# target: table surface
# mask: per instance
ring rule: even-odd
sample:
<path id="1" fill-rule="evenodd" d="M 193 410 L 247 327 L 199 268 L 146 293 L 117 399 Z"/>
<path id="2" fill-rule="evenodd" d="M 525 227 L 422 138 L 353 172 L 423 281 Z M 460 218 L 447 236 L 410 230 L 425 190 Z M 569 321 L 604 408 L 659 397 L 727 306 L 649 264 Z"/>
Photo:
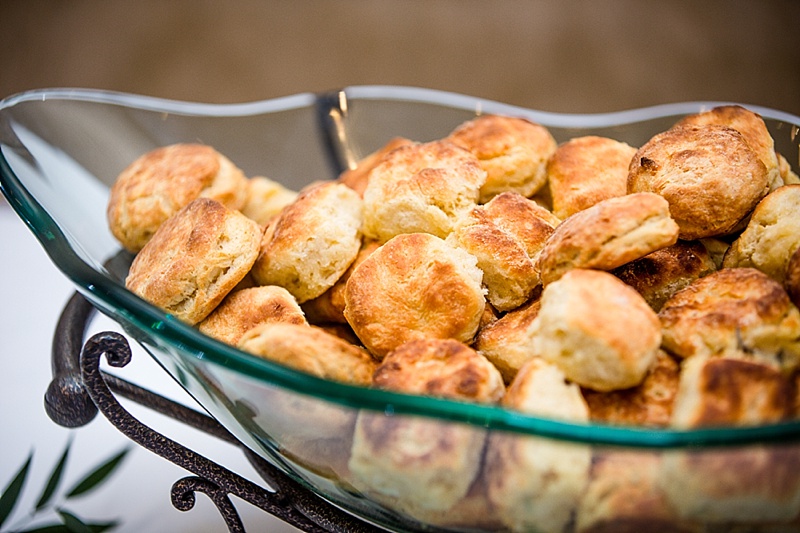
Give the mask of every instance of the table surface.
<path id="1" fill-rule="evenodd" d="M 176 510 L 169 501 L 172 484 L 190 473 L 131 442 L 100 415 L 84 427 L 71 429 L 61 427 L 49 419 L 43 407 L 43 395 L 51 379 L 50 354 L 53 332 L 62 309 L 74 291 L 71 283 L 53 264 L 34 236 L 0 196 L 0 351 L 0 428 L 0 490 L 4 490 L 31 454 L 32 460 L 27 479 L 12 514 L 3 525 L 2 531 L 19 530 L 39 524 L 58 522 L 55 508 L 63 508 L 88 523 L 119 522 L 113 532 L 214 532 L 227 530 L 217 510 L 206 496 L 198 493 L 196 506 L 187 512 Z M 140 406 L 122 401 L 123 405 L 142 422 L 244 477 L 264 485 L 240 449 Z M 119 372 L 122 377 L 192 407 L 198 406 L 148 355 L 135 352 L 133 362 Z M 279 533 L 297 530 L 243 501 L 232 498 L 246 529 Z M 94 490 L 77 497 L 65 498 L 69 489 L 95 468 L 126 448 L 130 448 L 118 468 Z M 49 477 L 69 442 L 70 450 L 60 485 L 49 509 L 29 519 Z M 115 323 L 101 316 L 92 322 L 90 332 L 114 328 Z"/>

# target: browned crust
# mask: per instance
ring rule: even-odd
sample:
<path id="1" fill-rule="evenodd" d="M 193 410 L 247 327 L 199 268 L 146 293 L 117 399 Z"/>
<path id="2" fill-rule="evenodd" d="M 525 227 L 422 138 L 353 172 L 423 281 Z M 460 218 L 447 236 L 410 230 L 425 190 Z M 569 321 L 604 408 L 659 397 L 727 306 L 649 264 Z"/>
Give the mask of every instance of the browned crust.
<path id="1" fill-rule="evenodd" d="M 673 245 L 658 250 L 613 270 L 612 273 L 639 292 L 655 311 L 659 311 L 664 304 L 673 294 L 687 286 L 695 280 L 714 272 L 717 268 L 707 248 L 698 241 L 679 241 Z"/>
<path id="2" fill-rule="evenodd" d="M 455 249 L 437 237 L 422 233 L 399 235 L 382 246 L 363 261 L 352 273 L 345 289 L 345 318 L 368 349 L 380 359 L 406 341 L 422 337 L 451 338 L 469 343 L 476 332 L 485 307 L 485 301 L 480 284 L 468 271 L 462 260 L 463 251 Z M 474 267 L 477 276 L 481 272 Z"/>
<path id="3" fill-rule="evenodd" d="M 627 192 L 627 179 L 628 169 L 636 148 L 610 138 L 595 136 L 586 136 L 570 139 L 559 146 L 548 162 L 547 171 L 554 212 L 559 218 L 564 219 L 573 214 L 611 197 L 624 196 Z"/>
<path id="4" fill-rule="evenodd" d="M 612 270 L 661 248 L 674 244 L 678 237 L 678 227 L 671 218 L 667 202 L 661 196 L 651 193 L 635 193 L 620 197 L 610 198 L 573 215 L 561 223 L 546 243 L 539 256 L 537 264 L 542 283 L 546 285 L 556 280 L 569 270 L 576 268 L 589 268 L 603 270 Z"/>
<path id="5" fill-rule="evenodd" d="M 680 239 L 690 240 L 727 234 L 736 228 L 740 221 L 746 217 L 769 190 L 767 169 L 740 133 L 729 127 L 714 125 L 678 126 L 656 135 L 640 148 L 632 159 L 627 181 L 627 192 L 652 192 L 663 196 L 669 203 L 671 214 L 680 227 Z"/>
<path id="6" fill-rule="evenodd" d="M 213 200 L 202 198 L 193 201 L 161 225 L 156 233 L 134 259 L 126 283 L 127 288 L 151 303 L 191 324 L 195 324 L 205 318 L 246 275 L 255 261 L 261 236 L 261 228 L 257 223 Z"/>
<path id="7" fill-rule="evenodd" d="M 798 321 L 791 319 L 792 305 L 786 292 L 780 284 L 754 268 L 725 268 L 697 280 L 668 300 L 658 314 L 664 335 L 663 346 L 672 353 L 681 357 L 696 355 L 719 355 L 743 351 L 750 352 L 761 348 L 747 343 L 759 341 L 760 337 L 752 339 L 748 331 L 758 331 L 766 326 L 778 328 L 787 317 L 791 320 L 789 326 Z M 795 324 L 796 335 L 800 332 Z"/>
<path id="8" fill-rule="evenodd" d="M 498 401 L 504 393 L 504 386 L 498 371 L 487 359 L 471 348 L 457 341 L 450 339 L 419 339 L 404 344 L 388 354 L 376 370 L 373 377 L 373 385 L 379 388 L 409 393 L 486 403 L 493 403 Z"/>
<path id="9" fill-rule="evenodd" d="M 680 370 L 678 363 L 663 350 L 659 350 L 653 363 L 642 383 L 635 387 L 619 391 L 599 392 L 584 388 L 582 392 L 589 408 L 590 421 L 622 425 L 653 427 L 669 427 L 675 396 L 678 389 Z"/>
<path id="10" fill-rule="evenodd" d="M 142 248 L 164 221 L 193 200 L 201 196 L 207 196 L 233 209 L 238 209 L 244 201 L 247 183 L 244 175 L 210 146 L 186 143 L 160 147 L 140 156 L 121 172 L 111 189 L 107 211 L 109 226 L 114 235 L 126 249 L 136 253 Z M 231 183 L 217 191 L 208 194 L 223 170 L 225 180 L 231 179 Z"/>

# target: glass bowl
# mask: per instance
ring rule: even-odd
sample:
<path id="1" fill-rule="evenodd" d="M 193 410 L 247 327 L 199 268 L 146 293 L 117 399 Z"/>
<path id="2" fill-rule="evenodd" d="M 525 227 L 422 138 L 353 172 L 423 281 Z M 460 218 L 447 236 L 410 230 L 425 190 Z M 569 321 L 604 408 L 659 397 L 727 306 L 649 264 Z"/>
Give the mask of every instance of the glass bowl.
<path id="1" fill-rule="evenodd" d="M 264 175 L 296 190 L 313 181 L 335 178 L 344 169 L 398 135 L 421 142 L 444 137 L 457 125 L 483 112 L 524 116 L 547 127 L 558 142 L 586 134 L 607 136 L 638 146 L 685 115 L 709 109 L 722 102 L 679 103 L 607 114 L 575 115 L 539 112 L 467 96 L 409 87 L 357 86 L 321 94 L 303 94 L 252 103 L 217 105 L 180 102 L 101 91 L 61 89 L 32 91 L 0 101 L 0 186 L 10 205 L 28 225 L 54 263 L 83 295 L 141 345 L 201 405 L 245 445 L 323 497 L 357 516 L 394 530 L 494 531 L 511 529 L 545 531 L 703 531 L 738 527 L 779 531 L 800 530 L 800 421 L 767 426 L 683 431 L 572 423 L 529 416 L 500 408 L 361 388 L 322 380 L 248 354 L 209 338 L 126 290 L 123 281 L 130 259 L 108 230 L 105 213 L 109 189 L 121 170 L 142 153 L 157 147 L 178 142 L 203 142 L 225 154 L 249 176 Z M 386 486 L 375 492 L 352 480 L 349 460 L 357 421 L 387 436 L 374 459 L 374 477 Z M 776 110 L 747 106 L 762 115 L 780 151 L 797 172 L 800 118 Z M 380 455 L 405 446 L 388 435 L 427 443 L 429 455 L 420 454 L 403 470 L 387 473 Z M 501 478 L 483 458 L 485 447 L 502 443 L 519 465 Z M 510 485 L 502 512 L 488 501 L 485 489 L 490 484 Z M 467 493 L 450 501 L 436 490 Z"/>

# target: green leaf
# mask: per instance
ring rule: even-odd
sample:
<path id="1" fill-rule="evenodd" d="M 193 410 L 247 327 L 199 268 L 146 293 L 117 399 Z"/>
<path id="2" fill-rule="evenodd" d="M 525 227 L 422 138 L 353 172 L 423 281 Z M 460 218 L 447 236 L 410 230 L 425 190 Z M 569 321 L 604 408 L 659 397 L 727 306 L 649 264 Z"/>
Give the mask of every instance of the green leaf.
<path id="1" fill-rule="evenodd" d="M 91 490 L 103 482 L 119 465 L 131 448 L 127 447 L 99 466 L 80 481 L 67 493 L 66 498 L 69 499 L 83 494 Z"/>
<path id="2" fill-rule="evenodd" d="M 33 451 L 31 451 L 25 462 L 17 472 L 12 480 L 5 488 L 0 499 L 0 527 L 11 513 L 18 500 L 29 471 L 33 455 Z"/>
<path id="3" fill-rule="evenodd" d="M 110 521 L 112 522 L 97 523 L 93 523 L 87 524 L 93 533 L 102 533 L 118 526 L 120 522 L 116 521 Z"/>
<path id="4" fill-rule="evenodd" d="M 71 533 L 92 533 L 91 528 L 75 515 L 63 509 L 56 510 L 62 519 L 64 524 Z"/>
<path id="5" fill-rule="evenodd" d="M 70 438 L 60 458 L 51 474 L 45 487 L 35 507 L 36 511 L 39 511 L 49 503 L 59 484 L 62 477 L 72 442 L 72 439 Z"/>

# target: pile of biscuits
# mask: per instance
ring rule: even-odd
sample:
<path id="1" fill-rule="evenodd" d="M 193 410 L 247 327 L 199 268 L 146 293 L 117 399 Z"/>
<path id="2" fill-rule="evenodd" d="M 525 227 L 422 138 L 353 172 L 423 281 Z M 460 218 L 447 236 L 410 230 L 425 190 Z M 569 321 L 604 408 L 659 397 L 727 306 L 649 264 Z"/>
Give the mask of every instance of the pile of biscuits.
<path id="1" fill-rule="evenodd" d="M 264 176 L 248 177 L 213 147 L 189 144 L 165 146 L 142 156 L 121 173 L 111 191 L 107 212 L 111 231 L 127 250 L 136 253 L 126 284 L 131 291 L 208 335 L 254 354 L 330 380 L 405 393 L 500 405 L 512 410 L 562 420 L 683 429 L 767 424 L 800 418 L 800 180 L 775 145 L 760 115 L 731 104 L 686 117 L 637 148 L 610 138 L 586 135 L 558 144 L 546 127 L 515 116 L 481 115 L 458 126 L 445 138 L 424 143 L 397 137 L 334 180 L 315 182 L 297 193 Z M 606 524 L 579 501 L 593 475 L 605 472 L 619 479 L 619 462 L 593 460 L 587 448 L 487 434 L 478 428 L 431 428 L 432 420 L 398 420 L 364 412 L 354 421 L 346 468 L 353 486 L 396 509 L 431 522 L 490 520 L 514 530 L 562 531 L 568 523 L 585 532 Z"/>

